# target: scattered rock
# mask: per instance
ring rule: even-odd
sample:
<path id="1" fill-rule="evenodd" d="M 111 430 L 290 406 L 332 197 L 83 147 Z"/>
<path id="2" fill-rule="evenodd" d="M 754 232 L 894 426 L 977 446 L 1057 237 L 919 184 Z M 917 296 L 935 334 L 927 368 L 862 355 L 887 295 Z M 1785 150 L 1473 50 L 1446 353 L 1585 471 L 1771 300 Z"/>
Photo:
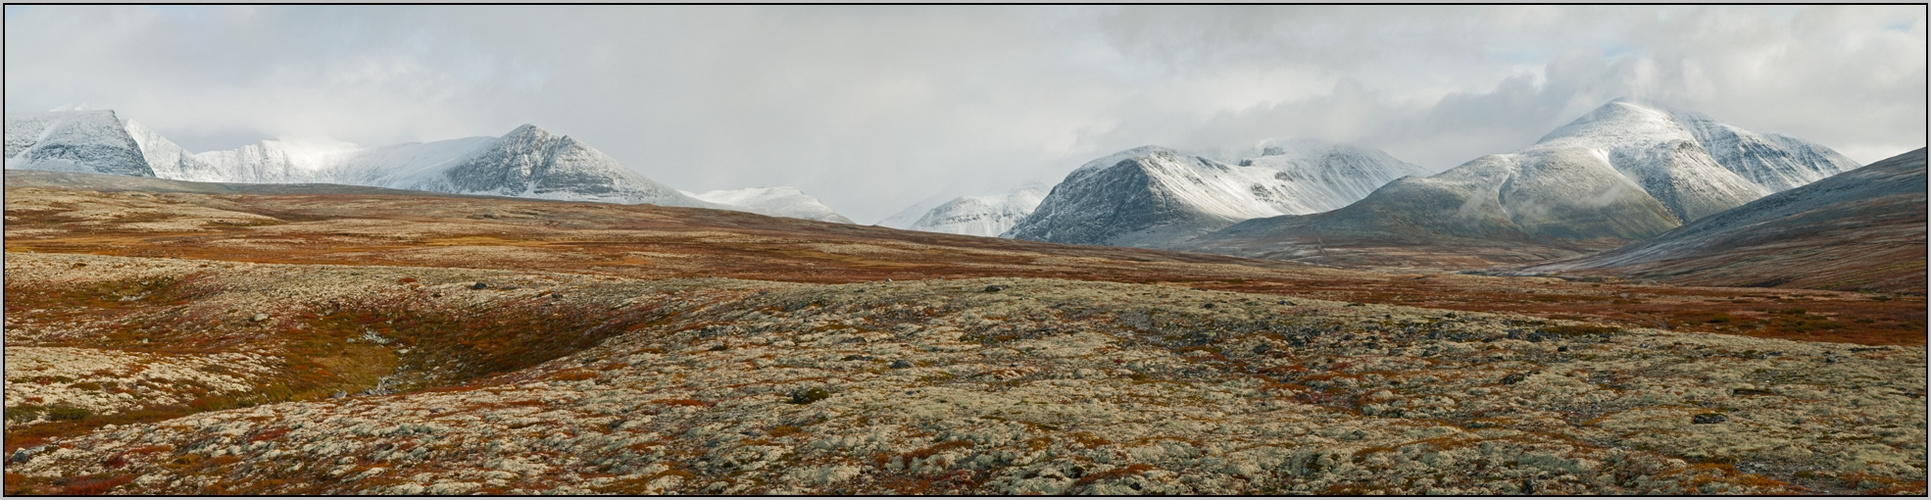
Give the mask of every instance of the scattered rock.
<path id="1" fill-rule="evenodd" d="M 1528 375 L 1523 373 L 1513 373 L 1502 378 L 1499 382 L 1506 385 L 1512 385 L 1526 380 Z"/>
<path id="2" fill-rule="evenodd" d="M 1003 287 L 996 285 L 990 285 L 984 288 L 984 292 L 998 292 L 1004 289 Z"/>
<path id="3" fill-rule="evenodd" d="M 477 282 L 469 287 L 473 290 L 480 290 L 488 288 L 490 286 L 486 283 L 482 282 Z"/>
<path id="4" fill-rule="evenodd" d="M 263 313 L 259 313 L 251 316 L 250 321 L 253 322 L 259 322 L 264 321 L 270 318 L 268 314 Z"/>
<path id="5" fill-rule="evenodd" d="M 1693 416 L 1693 424 L 1712 424 L 1721 423 L 1727 421 L 1727 417 L 1718 413 L 1704 413 Z"/>
<path id="6" fill-rule="evenodd" d="M 898 360 L 890 363 L 890 368 L 897 369 L 902 369 L 909 368 L 913 367 L 913 364 L 905 360 Z"/>
<path id="7" fill-rule="evenodd" d="M 1202 307 L 1207 309 L 1211 309 L 1215 307 L 1215 304 L 1211 303 L 1206 303 L 1202 305 Z"/>

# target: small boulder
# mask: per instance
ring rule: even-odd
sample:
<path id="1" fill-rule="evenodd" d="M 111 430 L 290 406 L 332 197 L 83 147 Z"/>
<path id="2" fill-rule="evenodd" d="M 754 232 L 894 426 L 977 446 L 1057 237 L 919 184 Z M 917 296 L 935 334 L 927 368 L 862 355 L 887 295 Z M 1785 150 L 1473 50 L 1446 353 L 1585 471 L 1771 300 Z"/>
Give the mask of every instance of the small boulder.
<path id="1" fill-rule="evenodd" d="M 15 464 L 25 463 L 40 453 L 58 447 L 54 445 L 42 445 L 34 447 L 19 449 L 9 456 L 9 462 Z"/>
<path id="2" fill-rule="evenodd" d="M 792 404 L 809 404 L 829 398 L 830 395 L 828 391 L 822 388 L 811 388 L 809 389 L 795 391 L 790 394 Z"/>
<path id="3" fill-rule="evenodd" d="M 258 322 L 265 321 L 271 317 L 267 314 L 263 313 L 259 313 L 254 315 L 250 319 L 250 321 L 254 322 Z"/>
<path id="4" fill-rule="evenodd" d="M 471 289 L 476 290 L 480 290 L 488 288 L 490 286 L 486 283 L 482 282 L 477 282 L 470 286 Z"/>
<path id="5" fill-rule="evenodd" d="M 1715 413 L 1705 413 L 1693 416 L 1693 424 L 1715 424 L 1727 421 L 1727 417 L 1721 414 Z"/>
<path id="6" fill-rule="evenodd" d="M 897 369 L 912 368 L 913 364 L 905 360 L 898 360 L 890 363 L 890 368 Z"/>
<path id="7" fill-rule="evenodd" d="M 984 288 L 984 292 L 998 292 L 1004 289 L 1003 287 L 996 285 L 990 285 Z"/>

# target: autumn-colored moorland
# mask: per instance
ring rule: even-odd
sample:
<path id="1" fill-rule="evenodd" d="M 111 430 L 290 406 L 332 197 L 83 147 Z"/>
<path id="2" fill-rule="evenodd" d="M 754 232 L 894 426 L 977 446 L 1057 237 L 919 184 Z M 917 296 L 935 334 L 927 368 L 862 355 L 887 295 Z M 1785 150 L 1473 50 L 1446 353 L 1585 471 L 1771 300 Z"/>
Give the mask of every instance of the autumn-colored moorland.
<path id="1" fill-rule="evenodd" d="M 35 180 L 62 174 L 9 171 L 6 250 L 300 264 L 354 264 L 538 270 L 652 279 L 707 276 L 817 283 L 1002 276 L 1039 277 L 1152 284 L 1473 311 L 1507 312 L 1680 330 L 1872 345 L 1925 345 L 1925 295 L 1776 288 L 1691 287 L 1620 282 L 1612 278 L 1590 282 L 1468 275 L 1437 269 L 1390 269 L 1368 272 L 1205 254 L 1058 244 L 909 231 L 769 217 L 717 210 L 412 194 L 343 187 L 358 194 L 237 194 L 127 191 L 106 193 L 26 186 L 60 183 Z M 168 181 L 147 182 L 181 191 L 211 185 Z"/>
<path id="2" fill-rule="evenodd" d="M 433 195 L 330 186 L 246 187 L 9 171 L 6 192 L 6 493 L 13 494 L 1080 494 L 1925 494 L 1925 297 L 1919 294 L 1706 287 L 1474 275 L 1431 269 L 1348 270 L 1211 255 L 979 238 L 774 218 L 726 211 Z"/>

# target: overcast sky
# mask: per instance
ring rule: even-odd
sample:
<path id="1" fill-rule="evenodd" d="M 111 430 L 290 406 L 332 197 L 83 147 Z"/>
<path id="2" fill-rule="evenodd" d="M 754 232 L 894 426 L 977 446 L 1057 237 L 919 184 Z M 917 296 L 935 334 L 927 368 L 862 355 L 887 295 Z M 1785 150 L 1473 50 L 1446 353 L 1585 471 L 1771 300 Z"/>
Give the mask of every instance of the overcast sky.
<path id="1" fill-rule="evenodd" d="M 1236 148 L 1269 138 L 1310 137 L 1379 147 L 1399 158 L 1437 170 L 1531 144 L 1544 133 L 1616 97 L 1629 96 L 1701 111 L 1750 130 L 1790 134 L 1832 147 L 1860 162 L 1872 162 L 1926 144 L 1925 8 L 1921 6 L 1509 7 L 678 7 L 644 6 L 504 7 L 283 7 L 8 6 L 5 10 L 5 104 L 7 111 L 38 111 L 81 103 L 138 120 L 192 151 L 227 149 L 264 139 L 333 139 L 370 146 L 506 133 L 524 122 L 579 138 L 653 179 L 687 191 L 774 185 L 796 185 L 856 221 L 868 224 L 928 197 L 997 190 L 1031 181 L 1055 182 L 1087 159 L 1148 143 L 1184 148 Z"/>

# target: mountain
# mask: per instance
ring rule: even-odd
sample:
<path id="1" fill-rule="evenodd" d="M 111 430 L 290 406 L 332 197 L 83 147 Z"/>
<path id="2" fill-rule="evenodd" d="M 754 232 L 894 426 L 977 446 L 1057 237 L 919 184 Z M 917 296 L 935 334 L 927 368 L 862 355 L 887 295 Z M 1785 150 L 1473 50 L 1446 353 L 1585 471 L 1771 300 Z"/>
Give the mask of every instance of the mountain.
<path id="1" fill-rule="evenodd" d="M 848 224 L 854 222 L 840 215 L 817 199 L 792 186 L 747 188 L 734 190 L 715 190 L 696 194 L 684 193 L 705 202 L 741 208 L 745 211 L 766 215 Z"/>
<path id="2" fill-rule="evenodd" d="M 878 221 L 874 225 L 884 227 L 900 229 L 908 229 L 927 214 L 932 209 L 953 199 L 947 198 L 943 195 L 938 195 L 920 201 L 892 215 Z"/>
<path id="3" fill-rule="evenodd" d="M 1043 185 L 1030 185 L 997 195 L 962 196 L 931 207 L 920 213 L 919 217 L 906 224 L 901 228 L 923 231 L 994 237 L 1004 233 L 1019 221 L 1033 212 L 1047 194 L 1050 188 Z"/>
<path id="4" fill-rule="evenodd" d="M 19 169 L 99 173 L 151 177 L 155 175 L 144 157 L 140 146 L 121 125 L 120 119 L 110 110 L 86 110 L 31 113 L 7 113 L 5 125 L 5 169 Z"/>
<path id="5" fill-rule="evenodd" d="M 1346 265 L 1479 267 L 1501 263 L 1525 263 L 1604 250 L 1663 233 L 1682 224 L 1733 208 L 1777 190 L 1771 186 L 1846 169 L 1840 155 L 1824 147 L 1781 136 L 1760 135 L 1717 122 L 1701 115 L 1623 99 L 1605 104 L 1516 152 L 1486 156 L 1433 176 L 1398 179 L 1346 208 L 1320 214 L 1251 220 L 1172 246 L 1176 248 Z M 1711 155 L 1702 145 L 1705 140 L 1721 145 L 1721 156 Z M 1776 181 L 1770 186 L 1756 183 L 1756 177 Z"/>
<path id="6" fill-rule="evenodd" d="M 167 179 L 210 182 L 220 180 L 221 172 L 214 165 L 179 146 L 156 132 L 131 119 L 122 121 L 123 128 L 139 146 L 145 160 L 155 177 Z"/>
<path id="7" fill-rule="evenodd" d="M 1926 285 L 1926 150 L 1922 148 L 1764 198 L 1677 228 L 1654 238 L 1609 251 L 1523 269 L 1530 274 L 1608 274 L 1706 286 L 1771 286 L 1923 292 Z"/>
<path id="8" fill-rule="evenodd" d="M 1567 150 L 1590 151 L 1602 156 L 1604 161 L 1667 207 L 1682 221 L 1693 220 L 1740 205 L 1769 193 L 1766 189 L 1725 167 L 1700 146 L 1694 135 L 1666 109 L 1619 98 L 1553 131 L 1531 146 L 1519 152 L 1530 154 Z"/>
<path id="9" fill-rule="evenodd" d="M 1043 199 L 1037 208 L 1001 236 L 1013 238 L 1066 243 L 1152 247 L 1162 246 L 1249 219 L 1328 210 L 1347 204 L 1396 178 L 1423 173 L 1420 167 L 1400 161 L 1377 150 L 1309 141 L 1267 143 L 1247 157 L 1228 163 L 1157 146 L 1135 148 L 1094 160 L 1073 171 Z"/>

